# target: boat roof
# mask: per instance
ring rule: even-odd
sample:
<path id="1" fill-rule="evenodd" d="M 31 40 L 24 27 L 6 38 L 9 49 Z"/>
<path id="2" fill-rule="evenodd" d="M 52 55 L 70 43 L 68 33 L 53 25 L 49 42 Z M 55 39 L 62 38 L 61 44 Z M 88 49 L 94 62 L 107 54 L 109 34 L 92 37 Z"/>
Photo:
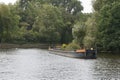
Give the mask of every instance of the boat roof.
<path id="1" fill-rule="evenodd" d="M 84 49 L 79 49 L 81 50 L 76 50 L 77 53 L 85 53 L 87 51 Z"/>

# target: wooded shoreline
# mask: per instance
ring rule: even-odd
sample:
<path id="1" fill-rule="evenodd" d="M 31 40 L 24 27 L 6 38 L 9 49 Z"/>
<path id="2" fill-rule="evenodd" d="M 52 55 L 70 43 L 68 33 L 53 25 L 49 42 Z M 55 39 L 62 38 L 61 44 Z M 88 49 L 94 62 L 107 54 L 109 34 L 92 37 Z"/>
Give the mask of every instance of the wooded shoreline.
<path id="1" fill-rule="evenodd" d="M 10 43 L 10 45 L 2 45 L 2 48 L 21 47 L 25 47 L 29 48 L 40 47 L 39 43 L 46 43 L 63 44 L 67 44 L 67 49 L 71 50 L 78 49 L 84 46 L 85 47 L 90 48 L 96 46 L 100 52 L 102 51 L 106 53 L 107 52 L 115 52 L 120 53 L 120 14 L 120 1 L 118 0 L 93 0 L 92 4 L 94 12 L 90 13 L 82 13 L 83 7 L 80 0 L 29 0 L 19 0 L 17 3 L 13 4 L 8 4 L 0 3 L 0 43 Z M 29 43 L 33 43 L 32 45 L 25 45 L 25 44 Z M 16 43 L 15 45 L 11 45 L 11 43 Z M 35 43 L 38 43 L 37 45 L 33 45 Z M 16 44 L 20 44 L 21 45 L 16 45 Z"/>
<path id="2" fill-rule="evenodd" d="M 0 49 L 6 49 L 19 48 L 34 48 L 47 49 L 49 48 L 50 44 L 42 43 L 29 43 L 21 44 L 7 43 L 1 43 L 0 45 Z M 119 51 L 113 51 L 115 52 L 111 51 L 106 51 L 98 50 L 98 53 L 117 53 L 118 55 Z"/>

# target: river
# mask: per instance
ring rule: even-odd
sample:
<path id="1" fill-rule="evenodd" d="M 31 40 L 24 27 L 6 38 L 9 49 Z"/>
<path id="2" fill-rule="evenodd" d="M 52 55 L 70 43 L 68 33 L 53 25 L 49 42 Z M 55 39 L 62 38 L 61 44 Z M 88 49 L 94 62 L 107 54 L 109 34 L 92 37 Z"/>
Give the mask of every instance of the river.
<path id="1" fill-rule="evenodd" d="M 105 55 L 99 55 L 97 59 L 90 59 L 84 60 L 86 59 L 80 59 L 65 57 L 57 55 L 51 54 L 46 50 L 36 49 L 19 49 L 15 48 L 17 49 L 0 50 L 0 80 L 120 80 L 120 57 L 116 56 L 117 57 L 110 57 L 110 55 L 106 57 L 103 56 Z M 112 54 L 111 56 L 113 56 Z"/>

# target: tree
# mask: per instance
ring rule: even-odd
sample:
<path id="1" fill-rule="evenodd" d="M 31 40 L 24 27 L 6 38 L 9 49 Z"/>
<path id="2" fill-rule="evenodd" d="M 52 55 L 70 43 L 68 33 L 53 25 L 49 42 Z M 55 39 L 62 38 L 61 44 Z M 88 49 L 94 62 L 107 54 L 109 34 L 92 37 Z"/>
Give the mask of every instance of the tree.
<path id="1" fill-rule="evenodd" d="M 39 34 L 39 38 L 40 42 L 50 42 L 48 43 L 59 42 L 61 37 L 61 36 L 59 32 L 60 28 L 62 28 L 63 22 L 61 15 L 62 15 L 58 8 L 48 4 L 43 4 L 45 5 L 42 5 L 41 9 L 37 8 L 36 8 L 38 12 L 37 15 L 39 16 L 37 16 L 33 27 L 33 31 L 40 33 Z"/>
<path id="2" fill-rule="evenodd" d="M 62 12 L 62 15 L 64 23 L 64 28 L 63 28 L 61 33 L 62 37 L 61 39 L 61 43 L 70 43 L 73 39 L 72 33 L 72 29 L 76 21 L 79 20 L 80 17 L 78 16 L 81 14 L 81 10 L 83 10 L 83 7 L 81 6 L 81 2 L 77 0 L 51 0 L 51 4 L 54 6 L 55 6 L 59 7 Z"/>
<path id="3" fill-rule="evenodd" d="M 75 22 L 75 21 L 79 19 L 79 14 L 81 14 L 81 10 L 84 8 L 81 6 L 81 2 L 77 0 L 21 0 L 18 2 L 18 6 L 19 14 L 21 17 L 20 24 L 23 23 L 24 23 L 28 24 L 27 29 L 30 30 L 34 27 L 33 26 L 35 27 L 35 24 L 37 29 L 37 25 L 53 26 L 52 25 L 54 24 L 48 23 L 48 22 L 52 22 L 50 20 L 53 20 L 51 19 L 49 17 L 47 21 L 48 21 L 47 24 L 44 23 L 46 22 L 43 22 L 38 23 L 37 20 L 40 16 L 41 15 L 44 14 L 45 14 L 45 11 L 43 11 L 43 5 L 47 5 L 45 4 L 50 5 L 55 7 L 59 10 L 58 11 L 62 12 L 60 16 L 61 16 L 61 20 L 59 22 L 55 23 L 56 27 L 55 25 L 55 29 L 57 26 L 57 31 L 61 37 L 60 38 L 60 42 L 63 43 L 67 43 L 71 42 L 73 38 L 72 33 L 72 29 Z M 49 13 L 52 13 L 50 14 L 52 19 L 52 17 L 54 15 L 51 15 L 52 14 L 56 14 L 52 12 L 56 12 L 54 11 L 50 11 Z M 59 20 L 59 14 L 57 18 L 56 16 L 56 20 Z M 44 19 L 43 19 L 41 20 L 46 20 Z M 44 15 L 43 16 L 43 18 L 44 18 Z M 48 11 L 47 13 L 48 15 Z M 61 26 L 62 24 L 62 28 Z"/>
<path id="4" fill-rule="evenodd" d="M 11 5 L 0 4 L 0 37 L 2 42 L 10 42 L 12 38 L 12 34 L 15 34 L 13 33 L 17 26 L 18 26 L 19 18 L 19 17 L 13 10 L 14 7 Z"/>
<path id="5" fill-rule="evenodd" d="M 18 12 L 21 17 L 20 22 L 21 23 L 19 24 L 24 23 L 28 24 L 27 27 L 28 30 L 31 30 L 33 25 L 35 21 L 35 17 L 37 16 L 36 13 L 36 9 L 35 8 L 37 7 L 36 2 L 35 2 L 31 0 L 20 0 L 18 4 L 18 7 L 17 8 L 19 12 Z M 21 24 L 20 27 L 22 26 Z"/>
<path id="6" fill-rule="evenodd" d="M 120 48 L 119 42 L 120 44 L 120 39 L 118 35 L 120 34 L 120 30 L 119 32 L 120 26 L 120 14 L 119 16 L 120 12 L 119 10 L 120 8 L 120 4 L 119 0 L 97 0 L 94 2 L 94 6 L 93 4 L 96 14 L 97 12 L 97 17 L 96 21 L 98 25 L 98 33 L 99 31 L 98 36 L 97 40 L 98 38 L 98 43 L 102 48 L 103 50 L 108 51 L 115 51 L 119 52 Z M 97 20 L 98 19 L 100 20 Z"/>
<path id="7" fill-rule="evenodd" d="M 76 41 L 81 47 L 84 46 L 84 41 L 83 43 L 84 39 L 84 38 L 86 34 L 85 31 L 86 33 L 86 27 L 84 23 L 82 23 L 78 22 L 75 26 L 74 24 L 73 32 L 73 36 Z"/>
<path id="8" fill-rule="evenodd" d="M 95 47 L 96 43 L 97 31 L 98 31 L 97 28 L 95 20 L 95 17 L 93 13 L 92 16 L 88 18 L 86 22 L 85 21 L 86 29 L 86 33 L 85 31 L 86 34 L 84 38 L 84 42 L 83 42 L 85 47 L 89 48 L 94 47 Z"/>
<path id="9" fill-rule="evenodd" d="M 81 5 L 81 2 L 77 0 L 51 0 L 52 5 L 59 7 L 65 8 L 63 9 L 65 10 L 69 13 L 73 15 L 75 15 L 80 12 L 83 8 Z"/>
<path id="10" fill-rule="evenodd" d="M 87 46 L 88 47 L 88 45 L 86 44 L 86 40 L 88 40 L 86 39 L 88 37 L 89 34 L 92 34 L 92 32 L 90 28 L 93 27 L 90 24 L 92 23 L 90 22 L 91 20 L 89 20 L 91 18 L 92 14 L 88 14 L 88 13 L 86 14 L 85 12 L 84 14 L 81 14 L 81 18 L 79 19 L 79 21 L 77 21 L 77 23 L 74 26 L 72 32 L 73 32 L 73 37 L 75 42 L 79 44 L 82 48 L 83 46 Z M 90 43 L 87 41 L 87 43 Z M 89 26 L 90 25 L 90 27 Z M 90 23 L 90 24 L 89 24 Z M 89 29 L 90 29 L 90 30 Z"/>

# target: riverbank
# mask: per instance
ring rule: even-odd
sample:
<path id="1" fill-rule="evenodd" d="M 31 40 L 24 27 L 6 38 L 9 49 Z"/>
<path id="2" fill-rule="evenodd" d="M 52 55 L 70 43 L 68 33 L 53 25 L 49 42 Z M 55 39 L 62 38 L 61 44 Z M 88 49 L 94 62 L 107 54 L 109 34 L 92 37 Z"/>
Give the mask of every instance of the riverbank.
<path id="1" fill-rule="evenodd" d="M 0 44 L 0 49 L 4 49 L 17 48 L 35 48 L 48 49 L 49 44 L 42 44 L 38 43 L 28 44 L 13 44 L 4 43 Z"/>

